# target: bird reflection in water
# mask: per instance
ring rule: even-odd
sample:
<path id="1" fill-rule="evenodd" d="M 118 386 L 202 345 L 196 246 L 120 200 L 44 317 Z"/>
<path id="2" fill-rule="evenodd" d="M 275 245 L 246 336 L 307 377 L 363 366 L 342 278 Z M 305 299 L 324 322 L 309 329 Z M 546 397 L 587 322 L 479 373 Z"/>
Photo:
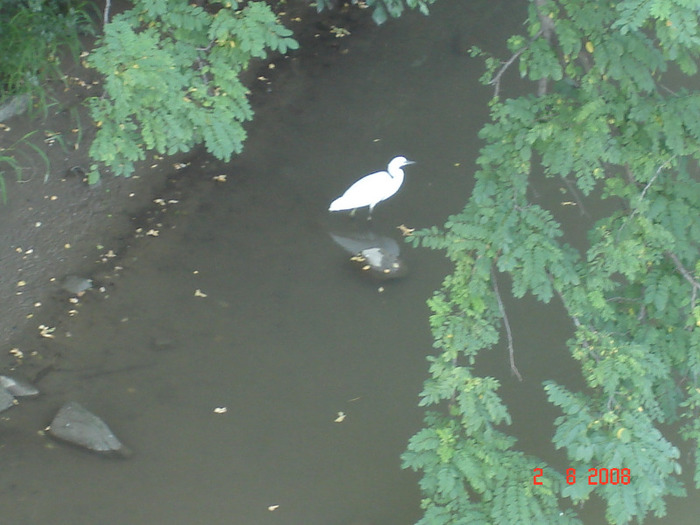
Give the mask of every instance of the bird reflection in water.
<path id="1" fill-rule="evenodd" d="M 349 259 L 363 270 L 376 279 L 385 280 L 398 278 L 407 274 L 407 266 L 400 257 L 400 249 L 398 243 L 393 239 L 370 232 L 362 233 L 347 233 L 342 235 L 335 233 L 329 233 L 334 241 L 353 256 Z"/>

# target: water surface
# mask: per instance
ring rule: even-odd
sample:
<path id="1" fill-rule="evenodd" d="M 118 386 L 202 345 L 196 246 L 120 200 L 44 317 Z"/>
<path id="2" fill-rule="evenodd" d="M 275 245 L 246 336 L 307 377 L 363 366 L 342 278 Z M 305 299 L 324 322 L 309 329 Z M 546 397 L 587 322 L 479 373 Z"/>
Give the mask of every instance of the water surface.
<path id="1" fill-rule="evenodd" d="M 271 76 L 270 93 L 255 96 L 258 112 L 244 154 L 225 166 L 200 157 L 190 166 L 191 178 L 203 180 L 183 202 L 170 204 L 157 236 L 141 237 L 118 262 L 122 271 L 101 270 L 106 292 L 91 291 L 81 302 L 78 315 L 62 323 L 52 344 L 61 349 L 62 359 L 40 384 L 45 396 L 16 407 L 0 429 L 2 472 L 0 491 L 4 521 L 17 524 L 168 523 L 334 525 L 362 524 L 405 525 L 420 518 L 417 475 L 401 470 L 399 456 L 422 422 L 416 398 L 427 373 L 426 355 L 432 351 L 425 301 L 450 269 L 442 255 L 404 246 L 396 226 L 421 227 L 440 224 L 468 200 L 479 142 L 475 134 L 486 120 L 489 91 L 478 83 L 483 65 L 462 53 L 467 43 L 503 52 L 503 39 L 519 29 L 521 2 L 438 1 L 428 19 L 413 12 L 382 27 L 360 27 L 349 40 L 283 62 Z M 537 310 L 528 302 L 508 305 L 519 348 L 518 365 L 527 381 L 519 384 L 509 373 L 506 351 L 485 357 L 478 365 L 504 382 L 503 394 L 513 405 L 515 429 L 525 450 L 559 462 L 548 443 L 556 410 L 545 406 L 540 382 L 558 372 L 575 380 L 576 372 L 562 345 L 571 328 L 555 306 Z M 105 419 L 136 454 L 128 461 L 107 460 L 55 443 L 36 433 L 66 400 L 76 400 Z M 381 168 L 399 153 L 415 161 L 399 194 L 377 206 L 372 223 L 326 212 L 328 204 L 359 176 Z M 402 280 L 377 283 L 355 268 L 328 233 L 371 232 L 398 240 L 411 273 Z M 225 173 L 226 183 L 212 180 Z M 533 402 L 543 408 L 532 415 Z"/>

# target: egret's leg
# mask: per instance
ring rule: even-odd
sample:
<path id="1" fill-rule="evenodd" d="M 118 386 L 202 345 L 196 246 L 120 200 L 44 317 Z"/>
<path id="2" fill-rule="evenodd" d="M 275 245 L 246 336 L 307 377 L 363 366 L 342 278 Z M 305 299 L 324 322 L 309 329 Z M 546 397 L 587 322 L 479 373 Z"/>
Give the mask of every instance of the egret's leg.
<path id="1" fill-rule="evenodd" d="M 356 212 L 357 208 L 353 208 L 355 209 L 352 209 L 349 215 L 350 217 L 354 217 Z"/>
<path id="2" fill-rule="evenodd" d="M 375 206 L 371 205 L 369 207 L 369 211 L 367 219 L 368 221 L 371 220 L 372 220 L 372 215 L 373 207 Z"/>

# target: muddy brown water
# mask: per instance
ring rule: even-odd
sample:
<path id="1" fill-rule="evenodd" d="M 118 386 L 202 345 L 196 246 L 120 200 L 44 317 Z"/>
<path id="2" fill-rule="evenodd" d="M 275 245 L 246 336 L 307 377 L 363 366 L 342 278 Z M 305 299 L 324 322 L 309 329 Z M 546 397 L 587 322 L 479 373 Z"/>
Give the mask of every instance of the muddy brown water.
<path id="1" fill-rule="evenodd" d="M 324 525 L 407 525 L 421 517 L 417 475 L 400 469 L 400 455 L 421 424 L 422 412 L 416 405 L 431 347 L 425 302 L 450 268 L 442 255 L 400 244 L 410 274 L 401 280 L 379 283 L 362 276 L 328 233 L 361 231 L 401 240 L 397 226 L 422 227 L 441 223 L 468 199 L 479 142 L 475 135 L 487 117 L 488 90 L 478 83 L 483 65 L 462 52 L 470 42 L 503 52 L 502 40 L 520 27 L 519 2 L 499 3 L 440 0 L 428 18 L 411 13 L 380 28 L 367 27 L 315 56 L 288 60 L 270 75 L 269 94 L 255 97 L 257 113 L 244 154 L 223 166 L 203 156 L 193 161 L 186 176 L 204 180 L 184 202 L 171 203 L 157 235 L 143 236 L 116 262 L 123 270 L 102 272 L 97 281 L 106 291 L 91 290 L 76 308 L 79 314 L 62 323 L 54 339 L 62 358 L 41 381 L 42 398 L 26 401 L 6 414 L 0 428 L 0 505 L 3 523 L 23 524 L 168 523 Z M 564 465 L 548 443 L 555 411 L 545 404 L 540 382 L 554 373 L 577 375 L 563 348 L 569 325 L 555 307 L 536 309 L 529 303 L 512 303 L 510 317 L 521 344 L 518 365 L 527 381 L 520 383 L 510 376 L 505 351 L 484 358 L 480 366 L 503 381 L 503 394 L 512 405 L 522 448 Z M 40 433 L 62 402 L 73 399 L 100 416 L 135 453 L 128 461 L 106 460 L 49 440 Z M 382 168 L 399 153 L 413 160 L 400 193 L 376 207 L 373 223 L 327 213 L 327 205 L 360 175 Z M 595 508 L 586 523 L 602 523 Z M 532 415 L 533 402 L 543 407 Z"/>

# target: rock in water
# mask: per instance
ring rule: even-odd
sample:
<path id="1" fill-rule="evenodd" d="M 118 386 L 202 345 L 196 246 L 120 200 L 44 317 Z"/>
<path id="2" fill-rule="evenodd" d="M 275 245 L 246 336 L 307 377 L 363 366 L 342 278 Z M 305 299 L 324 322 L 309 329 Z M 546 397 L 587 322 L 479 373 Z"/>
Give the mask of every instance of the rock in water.
<path id="1" fill-rule="evenodd" d="M 25 397 L 38 395 L 39 391 L 36 387 L 24 381 L 7 376 L 0 375 L 0 387 L 4 388 L 8 392 L 13 395 L 19 397 Z"/>
<path id="2" fill-rule="evenodd" d="M 84 278 L 77 276 L 71 275 L 66 277 L 62 283 L 62 288 L 72 294 L 80 296 L 84 294 L 88 289 L 92 288 L 92 280 Z"/>
<path id="3" fill-rule="evenodd" d="M 362 270 L 369 271 L 372 275 L 380 280 L 393 279 L 405 276 L 407 272 L 407 267 L 399 257 L 379 247 L 375 247 L 362 250 L 361 252 L 350 259 L 352 261 L 359 264 Z"/>
<path id="4" fill-rule="evenodd" d="M 16 403 L 14 396 L 4 388 L 0 386 L 0 413 L 15 405 Z"/>
<path id="5" fill-rule="evenodd" d="M 48 430 L 52 436 L 65 441 L 100 453 L 122 457 L 128 457 L 132 453 L 116 437 L 103 421 L 76 402 L 69 402 L 63 405 L 53 420 Z"/>

